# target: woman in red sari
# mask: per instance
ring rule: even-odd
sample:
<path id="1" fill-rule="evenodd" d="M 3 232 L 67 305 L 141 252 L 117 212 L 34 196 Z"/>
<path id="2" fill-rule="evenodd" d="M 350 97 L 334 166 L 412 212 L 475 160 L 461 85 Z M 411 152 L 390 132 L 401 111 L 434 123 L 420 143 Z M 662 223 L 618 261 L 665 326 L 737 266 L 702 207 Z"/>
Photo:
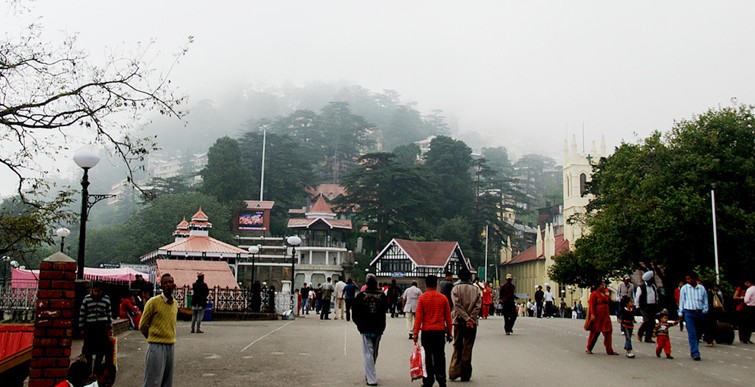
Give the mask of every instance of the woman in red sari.
<path id="1" fill-rule="evenodd" d="M 612 349 L 612 324 L 609 311 L 609 303 L 610 297 L 607 289 L 605 283 L 601 282 L 598 286 L 590 295 L 588 303 L 588 316 L 585 325 L 585 330 L 589 330 L 589 335 L 586 350 L 586 354 L 593 354 L 592 350 L 596 343 L 601 332 L 604 337 L 604 344 L 607 354 L 612 355 L 619 355 Z"/>
<path id="2" fill-rule="evenodd" d="M 482 285 L 484 285 L 482 297 L 482 301 L 481 316 L 483 319 L 487 319 L 493 302 L 492 295 L 492 289 L 490 285 L 486 282 Z"/>

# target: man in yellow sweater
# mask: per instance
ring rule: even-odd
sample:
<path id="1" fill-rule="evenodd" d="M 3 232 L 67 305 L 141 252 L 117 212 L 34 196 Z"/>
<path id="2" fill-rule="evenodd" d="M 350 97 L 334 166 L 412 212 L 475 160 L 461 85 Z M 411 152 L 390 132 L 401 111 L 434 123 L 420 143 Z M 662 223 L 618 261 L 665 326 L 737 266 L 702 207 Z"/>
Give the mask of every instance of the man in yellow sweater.
<path id="1" fill-rule="evenodd" d="M 143 387 L 172 387 L 174 356 L 174 344 L 176 340 L 176 323 L 178 307 L 172 294 L 175 287 L 174 280 L 170 274 L 165 273 L 161 277 L 161 283 L 162 295 L 150 298 L 145 306 L 139 328 L 149 343 L 146 355 L 144 380 Z"/>

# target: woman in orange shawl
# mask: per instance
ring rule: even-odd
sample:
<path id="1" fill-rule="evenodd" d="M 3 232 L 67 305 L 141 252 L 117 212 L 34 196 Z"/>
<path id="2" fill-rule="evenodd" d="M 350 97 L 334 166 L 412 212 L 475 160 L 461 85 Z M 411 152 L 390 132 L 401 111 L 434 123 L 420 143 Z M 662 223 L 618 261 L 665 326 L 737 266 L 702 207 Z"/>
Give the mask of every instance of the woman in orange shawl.
<path id="1" fill-rule="evenodd" d="M 591 354 L 600 334 L 603 333 L 604 339 L 604 344 L 607 354 L 612 355 L 619 355 L 612 349 L 612 325 L 609 310 L 609 304 L 610 296 L 605 284 L 601 281 L 597 288 L 590 295 L 588 303 L 588 316 L 584 327 L 589 333 L 588 341 L 586 349 L 586 354 Z"/>

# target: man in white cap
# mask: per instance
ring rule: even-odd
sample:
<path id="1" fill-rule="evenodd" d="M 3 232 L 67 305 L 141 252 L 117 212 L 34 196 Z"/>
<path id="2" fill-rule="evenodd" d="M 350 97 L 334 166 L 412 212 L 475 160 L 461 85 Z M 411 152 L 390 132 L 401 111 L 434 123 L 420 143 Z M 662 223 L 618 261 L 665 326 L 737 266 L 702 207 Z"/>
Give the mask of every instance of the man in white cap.
<path id="1" fill-rule="evenodd" d="M 616 292 L 617 311 L 617 315 L 621 311 L 621 307 L 619 305 L 621 301 L 624 296 L 629 296 L 630 298 L 633 296 L 634 288 L 634 284 L 632 284 L 630 280 L 630 276 L 627 274 L 623 276 L 623 282 L 618 285 Z"/>
<path id="2" fill-rule="evenodd" d="M 655 317 L 657 313 L 658 299 L 657 289 L 654 282 L 654 271 L 647 271 L 642 276 L 643 284 L 636 289 L 634 303 L 639 308 L 643 318 L 643 322 L 638 331 L 638 340 L 642 341 L 644 336 L 645 343 L 654 343 L 652 335 L 655 324 Z"/>

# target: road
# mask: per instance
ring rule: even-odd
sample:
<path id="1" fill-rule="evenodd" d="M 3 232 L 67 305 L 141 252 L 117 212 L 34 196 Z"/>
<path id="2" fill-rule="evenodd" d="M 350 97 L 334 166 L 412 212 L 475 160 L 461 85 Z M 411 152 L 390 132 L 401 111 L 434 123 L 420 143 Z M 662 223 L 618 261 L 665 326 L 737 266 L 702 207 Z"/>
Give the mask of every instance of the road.
<path id="1" fill-rule="evenodd" d="M 703 361 L 695 362 L 689 356 L 686 334 L 674 329 L 671 336 L 674 359 L 656 358 L 653 344 L 634 342 L 636 358 L 604 355 L 601 340 L 596 347 L 594 356 L 585 354 L 586 333 L 582 328 L 583 320 L 518 318 L 513 336 L 504 336 L 502 317 L 492 317 L 481 322 L 474 350 L 472 380 L 467 383 L 449 383 L 453 385 L 498 386 L 519 386 L 646 385 L 725 386 L 750 385 L 755 371 L 755 345 L 721 345 L 711 348 L 701 346 Z M 202 327 L 205 334 L 191 334 L 188 322 L 178 322 L 177 361 L 174 386 L 364 386 L 360 337 L 353 323 L 340 320 L 320 320 L 312 314 L 294 320 L 270 321 L 206 322 Z M 380 386 L 409 386 L 408 358 L 412 348 L 403 318 L 388 319 L 387 329 L 381 341 L 377 369 Z M 138 331 L 120 334 L 118 344 L 118 386 L 139 386 L 143 377 L 145 341 Z M 613 336 L 615 349 L 623 353 L 623 337 L 616 331 Z M 447 345 L 447 363 L 450 359 L 451 346 Z"/>

